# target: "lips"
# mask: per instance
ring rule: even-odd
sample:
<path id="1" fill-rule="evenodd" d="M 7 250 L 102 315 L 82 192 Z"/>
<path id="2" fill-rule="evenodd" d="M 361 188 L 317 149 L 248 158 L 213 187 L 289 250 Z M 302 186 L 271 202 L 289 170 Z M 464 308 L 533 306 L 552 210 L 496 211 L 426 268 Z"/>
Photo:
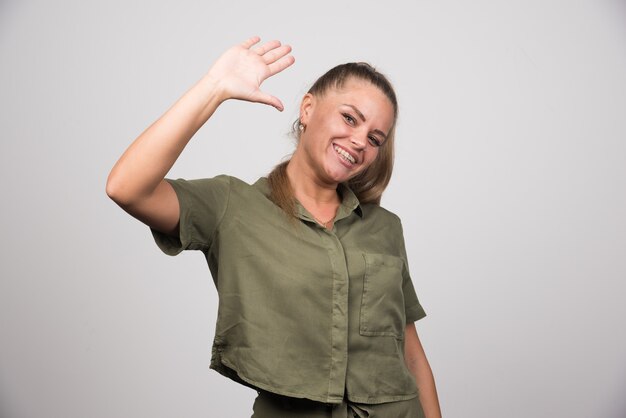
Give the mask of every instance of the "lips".
<path id="1" fill-rule="evenodd" d="M 356 164 L 357 160 L 356 156 L 351 153 L 347 150 L 337 145 L 333 144 L 333 148 L 343 161 L 352 165 Z"/>

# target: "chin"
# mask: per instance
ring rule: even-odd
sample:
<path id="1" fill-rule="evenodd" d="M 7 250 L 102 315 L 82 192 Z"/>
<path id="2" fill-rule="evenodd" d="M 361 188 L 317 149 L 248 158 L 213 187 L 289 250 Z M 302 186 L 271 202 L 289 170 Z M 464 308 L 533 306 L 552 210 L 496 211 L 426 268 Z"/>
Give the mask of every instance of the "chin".
<path id="1" fill-rule="evenodd" d="M 327 169 L 326 172 L 326 177 L 334 183 L 344 183 L 348 181 L 358 175 L 362 170 L 354 171 L 347 171 L 344 169 Z"/>

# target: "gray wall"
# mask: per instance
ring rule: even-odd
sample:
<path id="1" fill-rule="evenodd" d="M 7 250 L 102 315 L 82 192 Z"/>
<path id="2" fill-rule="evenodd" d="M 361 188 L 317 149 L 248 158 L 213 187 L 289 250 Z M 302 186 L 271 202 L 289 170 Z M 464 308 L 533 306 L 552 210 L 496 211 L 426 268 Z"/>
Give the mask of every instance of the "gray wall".
<path id="1" fill-rule="evenodd" d="M 403 218 L 412 276 L 429 316 L 417 324 L 436 377 L 445 417 L 519 417 L 626 417 L 626 305 L 624 301 L 626 270 L 626 9 L 623 0 L 429 1 L 405 2 L 355 1 L 180 1 L 177 5 L 152 1 L 0 1 L 0 190 L 2 196 L 0 286 L 0 417 L 5 418 L 250 417 L 254 392 L 230 382 L 207 368 L 216 315 L 216 294 L 201 253 L 191 253 L 172 258 L 160 254 L 145 227 L 121 211 L 103 193 L 107 173 L 127 145 L 193 84 L 225 48 L 255 34 L 292 43 L 297 64 L 265 84 L 265 89 L 284 99 L 286 112 L 244 102 L 226 103 L 190 144 L 169 175 L 191 178 L 228 173 L 253 182 L 293 149 L 287 134 L 300 98 L 312 81 L 332 65 L 351 60 L 369 60 L 390 76 L 397 88 L 401 105 L 396 172 L 382 204 Z"/>

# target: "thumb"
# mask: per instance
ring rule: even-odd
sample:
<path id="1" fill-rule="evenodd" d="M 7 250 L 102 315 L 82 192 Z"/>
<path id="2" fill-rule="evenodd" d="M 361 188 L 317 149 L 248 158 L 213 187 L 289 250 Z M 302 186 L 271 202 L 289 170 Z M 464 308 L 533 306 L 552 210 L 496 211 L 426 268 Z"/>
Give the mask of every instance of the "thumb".
<path id="1" fill-rule="evenodd" d="M 284 109 L 282 102 L 276 97 L 258 90 L 254 98 L 256 102 L 257 102 L 269 105 L 274 107 L 278 110 L 282 112 Z"/>

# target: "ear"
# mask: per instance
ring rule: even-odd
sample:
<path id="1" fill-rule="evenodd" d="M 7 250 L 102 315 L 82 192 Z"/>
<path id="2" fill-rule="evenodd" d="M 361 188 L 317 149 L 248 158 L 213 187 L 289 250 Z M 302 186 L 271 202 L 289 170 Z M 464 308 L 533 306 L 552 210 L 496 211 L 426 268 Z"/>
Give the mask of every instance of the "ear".
<path id="1" fill-rule="evenodd" d="M 315 97 L 311 93 L 307 93 L 303 98 L 300 107 L 300 122 L 307 126 L 310 119 L 314 109 L 315 105 Z"/>

